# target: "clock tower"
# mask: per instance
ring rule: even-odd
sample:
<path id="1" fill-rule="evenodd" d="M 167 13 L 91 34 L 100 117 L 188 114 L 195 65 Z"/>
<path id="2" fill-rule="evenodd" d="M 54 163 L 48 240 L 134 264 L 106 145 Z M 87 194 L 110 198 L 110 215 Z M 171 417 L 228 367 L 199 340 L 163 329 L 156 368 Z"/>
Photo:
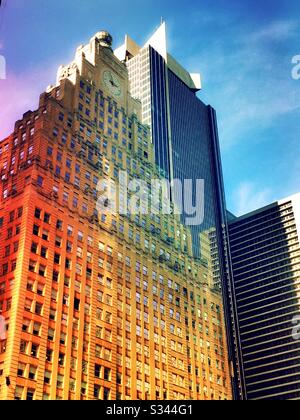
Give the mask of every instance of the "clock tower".
<path id="1" fill-rule="evenodd" d="M 139 101 L 132 98 L 129 92 L 129 84 L 128 71 L 126 65 L 115 56 L 112 49 L 113 39 L 109 32 L 105 31 L 101 31 L 92 37 L 88 45 L 82 45 L 77 48 L 75 59 L 70 65 L 60 67 L 58 73 L 58 83 L 62 81 L 66 85 L 65 79 L 70 80 L 78 92 L 73 103 L 74 108 L 83 107 L 85 108 L 85 104 L 80 103 L 79 97 L 80 85 L 80 81 L 84 80 L 89 83 L 93 92 L 101 94 L 101 92 L 127 114 L 136 114 L 140 119 L 141 115 L 141 105 Z M 93 119 L 98 119 L 92 106 L 88 112 L 88 116 Z M 86 103 L 87 98 L 83 99 Z M 67 97 L 63 98 L 68 101 Z"/>
<path id="2" fill-rule="evenodd" d="M 106 31 L 99 31 L 92 40 L 94 39 L 96 57 L 95 55 L 96 76 L 96 80 L 101 91 L 105 92 L 105 95 L 110 97 L 113 102 L 117 103 L 119 107 L 124 108 L 126 112 L 132 108 L 129 103 L 132 99 L 129 94 L 129 89 L 128 70 L 124 63 L 118 60 L 114 54 L 112 49 L 113 39 L 111 35 Z"/>

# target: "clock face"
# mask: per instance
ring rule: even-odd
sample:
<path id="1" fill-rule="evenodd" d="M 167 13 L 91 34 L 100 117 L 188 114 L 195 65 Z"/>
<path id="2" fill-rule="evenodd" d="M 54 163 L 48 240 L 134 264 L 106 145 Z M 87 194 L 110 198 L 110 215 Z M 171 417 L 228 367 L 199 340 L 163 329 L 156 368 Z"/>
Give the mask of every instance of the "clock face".
<path id="1" fill-rule="evenodd" d="M 105 70 L 103 74 L 103 80 L 106 86 L 111 93 L 116 97 L 121 97 L 122 93 L 122 89 L 120 80 L 118 78 L 112 71 L 108 70 Z"/>

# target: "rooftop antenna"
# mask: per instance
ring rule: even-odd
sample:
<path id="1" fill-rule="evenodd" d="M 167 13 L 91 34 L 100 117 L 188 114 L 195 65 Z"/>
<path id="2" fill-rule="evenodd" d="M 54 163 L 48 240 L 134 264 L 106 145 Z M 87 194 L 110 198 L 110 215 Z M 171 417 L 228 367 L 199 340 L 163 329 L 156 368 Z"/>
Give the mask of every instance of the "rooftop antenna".
<path id="1" fill-rule="evenodd" d="M 164 22 L 164 19 L 161 15 L 161 26 Z M 0 1 L 1 1 L 2 0 L 0 0 Z"/>

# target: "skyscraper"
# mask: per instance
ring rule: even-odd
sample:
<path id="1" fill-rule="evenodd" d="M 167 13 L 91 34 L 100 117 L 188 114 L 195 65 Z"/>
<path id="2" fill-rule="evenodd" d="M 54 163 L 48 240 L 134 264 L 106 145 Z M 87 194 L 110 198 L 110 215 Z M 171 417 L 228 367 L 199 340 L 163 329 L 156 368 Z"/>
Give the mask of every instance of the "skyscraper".
<path id="1" fill-rule="evenodd" d="M 201 90 L 201 79 L 200 74 L 191 74 L 186 70 L 168 53 L 167 44 L 166 25 L 163 23 L 141 49 L 127 34 L 124 44 L 115 51 L 115 55 L 127 65 L 129 73 L 129 86 L 131 95 L 142 102 L 142 122 L 151 126 L 151 138 L 154 146 L 156 163 L 161 169 L 162 175 L 169 179 L 192 180 L 194 185 L 192 193 L 195 204 L 195 186 L 197 180 L 204 180 L 204 188 L 205 194 L 203 202 L 204 210 L 204 219 L 191 228 L 193 239 L 193 247 L 195 256 L 207 259 L 205 248 L 211 234 L 216 239 L 214 232 L 225 223 L 225 211 L 222 172 L 220 157 L 218 135 L 215 111 L 211 107 L 204 104 L 195 94 Z M 185 224 L 187 217 L 186 213 L 182 219 Z M 202 242 L 199 235 L 203 237 Z"/>
<path id="2" fill-rule="evenodd" d="M 283 400 L 300 399 L 300 341 L 299 336 L 300 304 L 300 194 L 291 197 L 272 204 L 254 212 L 230 221 L 229 225 L 230 247 L 232 259 L 234 284 L 233 302 L 236 309 L 240 344 L 237 350 L 242 367 L 241 384 L 243 391 L 243 397 L 250 400 Z"/>
<path id="3" fill-rule="evenodd" d="M 202 202 L 197 204 L 203 207 L 203 219 L 190 226 L 188 210 L 182 213 L 181 222 L 188 227 L 192 234 L 193 254 L 207 270 L 210 280 L 216 290 L 222 290 L 224 299 L 229 342 L 229 360 L 235 359 L 233 339 L 236 335 L 233 318 L 229 310 L 231 303 L 231 273 L 228 255 L 228 242 L 226 208 L 216 114 L 213 108 L 204 104 L 196 94 L 202 89 L 200 74 L 191 74 L 168 53 L 167 43 L 166 24 L 163 22 L 142 48 L 126 34 L 124 44 L 115 51 L 115 55 L 128 66 L 129 78 L 129 86 L 131 95 L 142 103 L 142 121 L 151 127 L 151 140 L 154 147 L 155 161 L 164 177 L 170 180 L 192 181 L 193 186 L 190 190 L 194 205 L 196 205 L 196 190 L 197 181 L 204 180 L 204 194 Z M 233 385 L 236 394 L 240 394 L 237 384 L 238 370 L 234 373 Z M 171 199 L 177 204 L 176 196 Z"/>
<path id="4" fill-rule="evenodd" d="M 151 141 L 149 126 L 142 123 L 142 105 L 129 95 L 128 69 L 112 52 L 112 37 L 106 32 L 100 32 L 93 37 L 87 45 L 78 47 L 73 63 L 59 68 L 57 83 L 41 95 L 38 111 L 28 112 L 17 122 L 13 134 L 0 143 L 0 309 L 6 328 L 0 338 L 0 399 L 105 399 L 230 399 L 232 395 L 222 298 L 214 285 L 209 267 L 193 258 L 191 234 L 175 214 L 150 213 L 146 211 L 149 195 L 140 199 L 140 213 L 104 211 L 111 203 L 107 197 L 99 211 L 99 196 L 105 187 L 101 180 L 118 182 L 121 174 L 131 180 L 142 179 L 146 190 L 154 179 L 162 179 L 161 168 L 155 164 L 155 151 Z M 134 193 L 129 194 L 119 186 L 119 200 L 128 205 Z"/>

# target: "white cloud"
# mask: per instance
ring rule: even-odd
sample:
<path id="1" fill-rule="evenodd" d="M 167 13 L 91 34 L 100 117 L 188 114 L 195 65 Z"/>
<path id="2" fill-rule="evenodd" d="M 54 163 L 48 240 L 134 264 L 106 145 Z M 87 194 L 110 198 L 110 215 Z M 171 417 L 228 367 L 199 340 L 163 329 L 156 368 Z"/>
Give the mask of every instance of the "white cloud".
<path id="1" fill-rule="evenodd" d="M 290 44 L 288 40 L 295 34 L 300 24 L 292 20 L 272 22 L 254 32 L 242 25 L 236 25 L 234 34 L 227 35 L 225 39 L 220 39 L 203 52 L 201 57 L 195 55 L 190 61 L 190 67 L 194 69 L 200 64 L 203 81 L 203 91 L 199 96 L 217 109 L 219 119 L 220 139 L 224 151 L 241 142 L 248 134 L 271 127 L 279 116 L 285 115 L 300 109 L 299 94 L 300 83 L 296 83 L 291 77 L 291 69 L 290 58 L 285 58 L 283 54 L 278 53 L 278 43 L 284 39 L 287 50 Z M 257 138 L 253 140 L 257 142 L 261 140 Z"/>
<path id="2" fill-rule="evenodd" d="M 267 188 L 261 190 L 255 183 L 249 182 L 242 182 L 233 193 L 233 202 L 235 205 L 233 212 L 235 215 L 240 216 L 248 213 L 270 204 L 274 201 L 273 195 L 271 190 Z"/>
<path id="3" fill-rule="evenodd" d="M 248 90 L 243 81 L 240 85 L 240 91 L 228 97 L 229 103 L 227 108 L 216 107 L 221 109 L 219 123 L 221 140 L 225 149 L 229 148 L 236 145 L 238 142 L 243 141 L 243 137 L 252 132 L 257 131 L 271 127 L 279 117 L 296 111 L 300 109 L 299 96 L 297 89 L 291 90 L 290 82 L 286 80 L 271 80 L 266 83 L 259 81 L 249 80 Z M 230 82 L 224 91 L 230 91 L 236 84 L 234 81 L 231 86 Z M 257 142 L 259 139 L 252 139 Z M 244 95 L 243 91 L 244 86 Z"/>
<path id="4" fill-rule="evenodd" d="M 299 22 L 292 20 L 283 20 L 281 21 L 274 21 L 264 27 L 259 29 L 251 34 L 247 36 L 247 42 L 252 41 L 252 42 L 275 41 L 284 40 L 292 37 L 297 34 L 297 30 L 299 26 Z"/>

